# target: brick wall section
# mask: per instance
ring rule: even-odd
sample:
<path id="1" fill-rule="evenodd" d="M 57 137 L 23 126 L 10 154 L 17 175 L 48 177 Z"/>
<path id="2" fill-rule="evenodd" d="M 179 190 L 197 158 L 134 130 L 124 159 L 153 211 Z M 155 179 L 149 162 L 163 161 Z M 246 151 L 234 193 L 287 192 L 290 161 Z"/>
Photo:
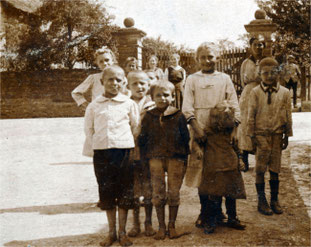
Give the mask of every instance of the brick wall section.
<path id="1" fill-rule="evenodd" d="M 25 72 L 1 72 L 1 119 L 14 118 L 26 118 L 49 117 L 79 117 L 84 115 L 84 112 L 78 108 L 71 96 L 71 91 L 85 79 L 90 74 L 99 72 L 95 70 L 53 70 L 51 71 Z M 86 97 L 90 100 L 90 95 Z"/>

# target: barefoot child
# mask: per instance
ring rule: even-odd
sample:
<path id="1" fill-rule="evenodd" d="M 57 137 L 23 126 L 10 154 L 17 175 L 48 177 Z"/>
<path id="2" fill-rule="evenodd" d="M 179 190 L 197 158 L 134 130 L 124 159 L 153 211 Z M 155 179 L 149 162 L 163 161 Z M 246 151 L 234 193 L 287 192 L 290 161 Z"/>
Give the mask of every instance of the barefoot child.
<path id="1" fill-rule="evenodd" d="M 293 135 L 292 130 L 291 100 L 289 90 L 284 87 L 279 85 L 278 80 L 278 62 L 270 57 L 262 59 L 259 65 L 261 80 L 261 84 L 253 88 L 250 94 L 247 125 L 247 133 L 251 138 L 254 147 L 256 147 L 256 187 L 258 195 L 258 211 L 264 215 L 281 214 L 283 211 L 278 202 L 279 182 L 278 175 L 281 168 L 281 154 L 282 150 L 286 149 L 288 144 L 288 137 Z M 265 182 L 264 177 L 267 169 L 269 169 L 270 175 L 270 183 L 271 201 L 269 206 L 265 196 Z"/>
<path id="2" fill-rule="evenodd" d="M 201 165 L 201 169 L 197 169 L 199 176 L 192 174 L 195 179 L 201 179 L 197 182 L 201 206 L 201 216 L 198 220 L 204 228 L 204 233 L 209 234 L 215 230 L 217 216 L 221 214 L 221 198 L 226 196 L 226 205 L 228 217 L 227 225 L 231 227 L 242 230 L 246 227 L 241 224 L 237 217 L 236 208 L 236 199 L 244 199 L 246 198 L 243 180 L 238 168 L 238 161 L 237 156 L 231 145 L 231 133 L 233 130 L 233 126 L 226 128 L 214 128 L 213 122 L 219 123 L 214 118 L 226 111 L 226 107 L 219 107 L 225 101 L 233 110 L 231 123 L 239 124 L 240 112 L 236 93 L 232 82 L 229 76 L 215 70 L 216 55 L 214 49 L 207 43 L 203 43 L 198 48 L 196 54 L 196 59 L 201 70 L 189 76 L 187 80 L 184 95 L 184 100 L 182 109 L 192 129 L 194 141 L 199 145 L 203 151 L 203 157 Z M 195 154 L 191 153 L 188 168 L 190 168 L 193 160 L 192 155 L 198 156 L 197 150 Z M 195 161 L 196 166 L 199 163 Z"/>
<path id="3" fill-rule="evenodd" d="M 90 89 L 92 93 L 92 101 L 98 96 L 102 94 L 104 92 L 104 88 L 100 81 L 102 77 L 102 72 L 96 74 L 90 75 L 78 86 L 72 91 L 72 96 L 78 105 L 84 109 L 86 109 L 86 108 L 89 103 L 85 98 L 85 95 Z M 103 71 L 106 67 L 115 63 L 116 61 L 114 53 L 109 49 L 106 47 L 101 47 L 103 48 L 97 50 L 95 53 L 95 62 L 99 68 L 99 69 Z"/>
<path id="4" fill-rule="evenodd" d="M 156 105 L 154 109 L 147 111 L 141 125 L 141 132 L 139 136 L 139 145 L 141 153 L 141 158 L 145 160 L 149 160 L 153 193 L 152 198 L 152 202 L 155 206 L 159 225 L 159 229 L 154 238 L 157 240 L 164 239 L 166 235 L 165 212 L 165 204 L 169 204 L 169 214 L 168 235 L 170 239 L 182 236 L 175 231 L 175 223 L 177 216 L 180 199 L 180 190 L 185 173 L 187 156 L 189 152 L 188 141 L 189 143 L 189 136 L 186 119 L 179 109 L 170 106 L 173 100 L 173 95 L 175 88 L 171 82 L 165 81 L 157 81 L 152 85 L 150 90 L 151 96 Z M 168 187 L 166 192 L 165 173 L 167 173 Z"/>
<path id="5" fill-rule="evenodd" d="M 152 208 L 153 206 L 151 202 L 152 196 L 152 188 L 150 174 L 149 164 L 141 162 L 139 153 L 139 149 L 137 145 L 135 145 L 133 166 L 134 172 L 134 209 L 133 211 L 134 225 L 128 234 L 131 237 L 135 237 L 141 232 L 140 225 L 139 217 L 140 209 L 140 197 L 144 196 L 145 218 L 145 236 L 151 236 L 155 234 L 155 232 L 152 227 Z M 144 71 L 136 70 L 129 72 L 127 77 L 128 83 L 128 87 L 131 92 L 131 99 L 135 101 L 138 105 L 139 110 L 140 114 L 140 119 L 142 119 L 146 112 L 148 110 L 154 107 L 154 103 L 151 99 L 147 94 L 149 90 L 149 77 Z"/>
<path id="6" fill-rule="evenodd" d="M 87 108 L 85 115 L 85 127 L 86 139 L 90 139 L 84 143 L 91 143 L 91 147 L 94 151 L 93 160 L 95 173 L 98 185 L 100 202 L 97 204 L 101 209 L 106 211 L 109 227 L 109 234 L 106 240 L 100 243 L 101 246 L 110 246 L 117 240 L 116 223 L 116 210 L 118 210 L 119 229 L 118 233 L 119 241 L 122 246 L 128 246 L 133 244 L 128 238 L 125 231 L 128 209 L 132 208 L 133 200 L 132 177 L 131 164 L 129 164 L 129 158 L 130 150 L 135 147 L 133 134 L 137 128 L 139 120 L 139 113 L 137 104 L 126 96 L 120 93 L 124 80 L 124 71 L 118 66 L 114 65 L 104 68 L 101 80 L 105 90 L 104 94 L 96 98 Z"/>

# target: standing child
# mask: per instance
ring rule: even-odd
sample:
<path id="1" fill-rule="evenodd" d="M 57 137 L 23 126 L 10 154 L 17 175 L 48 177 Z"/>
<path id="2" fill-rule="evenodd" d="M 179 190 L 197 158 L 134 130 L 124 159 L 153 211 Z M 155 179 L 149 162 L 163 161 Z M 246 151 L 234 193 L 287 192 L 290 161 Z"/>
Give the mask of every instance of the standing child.
<path id="1" fill-rule="evenodd" d="M 169 215 L 168 234 L 169 238 L 176 238 L 180 236 L 175 229 L 175 223 L 177 216 L 180 199 L 180 190 L 185 173 L 187 156 L 189 152 L 188 141 L 189 143 L 189 136 L 186 119 L 179 109 L 170 106 L 173 100 L 173 95 L 175 88 L 171 82 L 165 81 L 157 81 L 151 87 L 150 93 L 152 98 L 156 105 L 154 109 L 147 111 L 141 125 L 141 132 L 139 136 L 139 145 L 141 153 L 141 158 L 145 160 L 149 160 L 153 192 L 152 201 L 155 206 L 159 225 L 159 229 L 154 238 L 157 240 L 164 239 L 166 235 L 165 212 L 165 204 L 168 203 L 169 207 Z M 166 191 L 165 173 L 167 173 L 168 185 L 168 190 Z"/>
<path id="2" fill-rule="evenodd" d="M 200 175 L 194 174 L 192 177 L 201 179 L 197 183 L 201 206 L 201 215 L 197 221 L 201 221 L 204 228 L 204 234 L 212 233 L 215 229 L 217 216 L 221 214 L 221 198 L 226 196 L 226 205 L 228 217 L 227 226 L 241 230 L 246 227 L 241 224 L 237 217 L 236 206 L 236 199 L 244 199 L 246 198 L 243 180 L 240 172 L 238 169 L 238 159 L 231 144 L 231 133 L 233 130 L 233 125 L 222 129 L 214 128 L 212 122 L 218 122 L 214 119 L 217 115 L 211 116 L 212 109 L 215 109 L 214 113 L 225 111 L 226 107 L 219 106 L 225 101 L 233 110 L 232 114 L 233 123 L 238 124 L 240 117 L 240 112 L 236 93 L 232 82 L 229 76 L 215 70 L 216 55 L 214 49 L 207 43 L 203 43 L 198 48 L 196 54 L 196 59 L 201 70 L 188 77 L 185 89 L 183 107 L 182 109 L 192 129 L 194 141 L 201 146 L 203 158 L 200 169 L 195 169 Z M 197 154 L 191 153 L 190 158 L 189 169 L 192 165 L 193 155 L 197 158 Z M 199 163 L 195 160 L 195 167 Z M 217 109 L 219 108 L 223 111 Z"/>
<path id="3" fill-rule="evenodd" d="M 165 78 L 169 81 L 173 83 L 175 87 L 175 99 L 174 104 L 176 108 L 181 109 L 182 105 L 183 97 L 183 93 L 185 84 L 186 76 L 186 71 L 179 65 L 180 57 L 178 54 L 174 54 L 170 56 L 170 65 L 165 71 Z"/>
<path id="4" fill-rule="evenodd" d="M 104 92 L 104 88 L 100 80 L 101 80 L 102 76 L 102 72 L 96 74 L 90 75 L 78 86 L 72 91 L 72 96 L 78 105 L 84 109 L 86 109 L 86 108 L 89 103 L 85 98 L 85 95 L 90 89 L 92 93 L 92 101 L 98 96 L 102 94 Z M 99 69 L 103 71 L 106 67 L 115 63 L 116 61 L 114 53 L 109 49 L 106 47 L 102 47 L 95 52 L 95 62 L 99 68 Z"/>
<path id="5" fill-rule="evenodd" d="M 125 62 L 124 65 L 124 69 L 126 77 L 130 71 L 133 71 L 138 69 L 138 62 L 136 58 L 134 57 L 128 57 Z"/>
<path id="6" fill-rule="evenodd" d="M 256 187 L 258 195 L 258 211 L 264 215 L 282 214 L 282 209 L 279 204 L 278 200 L 279 182 L 278 176 L 281 166 L 281 154 L 282 150 L 286 149 L 288 144 L 288 137 L 292 135 L 292 127 L 291 104 L 290 94 L 289 90 L 284 87 L 279 85 L 278 81 L 278 62 L 270 57 L 262 59 L 259 65 L 262 82 L 251 91 L 249 103 L 247 127 L 247 133 L 251 138 L 253 144 L 256 149 Z M 270 174 L 270 183 L 271 201 L 269 206 L 265 196 L 265 182 L 264 177 L 268 167 Z"/>
<path id="7" fill-rule="evenodd" d="M 164 76 L 163 70 L 162 69 L 157 67 L 158 61 L 158 60 L 157 56 L 153 55 L 149 57 L 148 62 L 148 69 L 145 70 L 145 72 L 154 72 L 157 80 L 162 80 Z"/>
<path id="8" fill-rule="evenodd" d="M 252 145 L 251 140 L 246 134 L 248 110 L 248 104 L 250 91 L 260 83 L 259 67 L 259 63 L 262 58 L 262 52 L 265 44 L 256 38 L 251 38 L 249 42 L 250 46 L 250 51 L 251 55 L 246 59 L 242 63 L 240 72 L 241 76 L 241 81 L 243 88 L 242 94 L 241 95 L 239 104 L 241 112 L 241 122 L 238 128 L 237 134 L 238 140 L 238 145 L 240 150 L 242 150 L 242 159 L 245 166 L 245 172 L 249 171 L 249 163 L 248 158 L 253 149 Z"/>
<path id="9" fill-rule="evenodd" d="M 134 148 L 134 134 L 137 128 L 139 119 L 139 113 L 137 104 L 126 96 L 120 93 L 124 80 L 124 71 L 117 65 L 107 67 L 103 70 L 102 81 L 105 91 L 102 95 L 96 98 L 87 108 L 85 115 L 85 131 L 88 141 L 85 143 L 91 143 L 91 147 L 94 151 L 93 162 L 98 185 L 100 202 L 97 204 L 101 209 L 106 211 L 109 227 L 109 233 L 108 237 L 105 241 L 100 243 L 101 246 L 110 246 L 117 240 L 116 225 L 116 208 L 118 208 L 119 229 L 118 233 L 119 237 L 119 241 L 122 246 L 128 246 L 133 244 L 127 237 L 125 229 L 126 225 L 128 209 L 132 207 L 133 201 L 133 195 L 131 165 L 129 161 L 130 150 Z"/>
<path id="10" fill-rule="evenodd" d="M 297 87 L 299 83 L 301 76 L 301 72 L 298 65 L 295 62 L 295 58 L 293 55 L 289 55 L 287 58 L 287 62 L 284 67 L 285 73 L 284 79 L 286 83 L 285 86 L 287 88 L 290 90 L 293 89 L 293 104 L 296 109 L 297 105 Z"/>
<path id="11" fill-rule="evenodd" d="M 140 211 L 140 197 L 144 196 L 145 218 L 145 236 L 151 236 L 155 234 L 155 232 L 152 227 L 152 208 L 153 206 L 151 201 L 152 197 L 152 189 L 150 173 L 149 164 L 147 163 L 143 163 L 140 159 L 139 149 L 137 145 L 135 145 L 133 162 L 134 176 L 134 209 L 133 211 L 134 225 L 128 234 L 131 237 L 135 237 L 141 232 L 140 225 L 139 217 Z M 139 109 L 140 115 L 140 119 L 142 119 L 147 111 L 155 106 L 149 95 L 146 94 L 149 90 L 149 76 L 143 71 L 138 70 L 129 72 L 127 77 L 128 83 L 128 87 L 131 92 L 131 99 L 137 103 Z"/>

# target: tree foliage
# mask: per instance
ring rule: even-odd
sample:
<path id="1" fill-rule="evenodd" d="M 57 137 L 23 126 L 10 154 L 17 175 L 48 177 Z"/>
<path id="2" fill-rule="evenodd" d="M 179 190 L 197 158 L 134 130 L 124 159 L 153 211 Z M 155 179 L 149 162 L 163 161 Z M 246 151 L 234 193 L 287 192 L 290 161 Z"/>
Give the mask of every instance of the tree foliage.
<path id="1" fill-rule="evenodd" d="M 93 54 L 95 49 L 105 45 L 115 50 L 115 42 L 111 34 L 116 28 L 110 24 L 112 18 L 105 9 L 99 4 L 90 0 L 76 0 L 72 1 L 64 0 L 44 0 L 42 6 L 34 13 L 37 17 L 29 25 L 29 27 L 23 36 L 23 39 L 19 46 L 17 60 L 20 65 L 21 69 L 38 70 L 50 69 L 54 65 L 67 68 L 72 69 L 76 62 L 83 62 L 88 65 L 92 65 L 94 59 Z"/>
<path id="2" fill-rule="evenodd" d="M 301 64 L 305 64 L 310 63 L 310 6 L 311 4 L 309 0 L 268 0 L 257 0 L 257 3 L 260 8 L 266 11 L 268 17 L 271 18 L 273 23 L 277 24 L 278 28 L 275 37 L 274 48 L 277 54 L 278 55 L 282 56 L 290 54 L 294 55 Z"/>

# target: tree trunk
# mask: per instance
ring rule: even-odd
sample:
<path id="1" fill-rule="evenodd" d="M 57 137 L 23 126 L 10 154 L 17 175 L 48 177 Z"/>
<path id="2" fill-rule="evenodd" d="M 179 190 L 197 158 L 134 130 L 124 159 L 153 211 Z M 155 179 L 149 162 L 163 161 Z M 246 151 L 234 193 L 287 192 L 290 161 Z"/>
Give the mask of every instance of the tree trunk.
<path id="1" fill-rule="evenodd" d="M 302 102 L 306 100 L 306 67 L 304 66 L 300 68 L 301 70 L 301 91 L 300 95 L 301 101 Z"/>

